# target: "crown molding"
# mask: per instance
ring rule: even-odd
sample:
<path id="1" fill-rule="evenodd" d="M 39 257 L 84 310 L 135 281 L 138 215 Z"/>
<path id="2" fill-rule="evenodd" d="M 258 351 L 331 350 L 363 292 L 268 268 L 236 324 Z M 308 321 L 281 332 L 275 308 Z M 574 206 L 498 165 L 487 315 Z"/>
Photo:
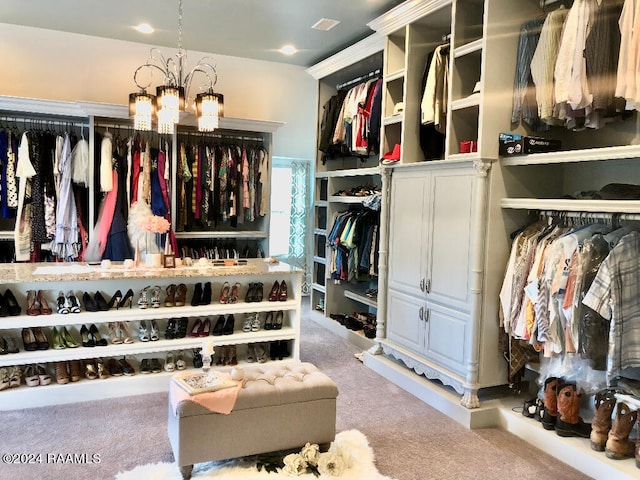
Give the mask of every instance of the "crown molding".
<path id="1" fill-rule="evenodd" d="M 76 102 L 45 100 L 23 97 L 0 96 L 0 110 L 9 113 L 36 114 L 39 116 L 48 115 L 63 117 L 87 117 L 86 113 L 80 107 Z"/>
<path id="2" fill-rule="evenodd" d="M 388 35 L 425 16 L 453 3 L 453 0 L 407 0 L 407 1 L 393 8 L 384 14 L 368 23 L 367 25 L 376 32 L 384 36 Z"/>
<path id="3" fill-rule="evenodd" d="M 375 33 L 362 40 L 344 49 L 338 53 L 306 69 L 306 72 L 311 75 L 314 79 L 319 80 L 356 63 L 361 60 L 384 50 L 384 46 L 385 40 L 383 36 Z"/>

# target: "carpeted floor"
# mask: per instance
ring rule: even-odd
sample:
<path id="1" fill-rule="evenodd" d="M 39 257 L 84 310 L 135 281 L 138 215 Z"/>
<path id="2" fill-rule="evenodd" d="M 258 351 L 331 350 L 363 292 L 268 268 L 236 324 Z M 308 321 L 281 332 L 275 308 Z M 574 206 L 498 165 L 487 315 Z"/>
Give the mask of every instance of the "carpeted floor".
<path id="1" fill-rule="evenodd" d="M 401 480 L 459 479 L 576 480 L 588 478 L 510 434 L 496 429 L 468 430 L 426 404 L 392 384 L 367 368 L 353 356 L 360 350 L 310 320 L 302 319 L 301 360 L 314 363 L 337 383 L 339 389 L 337 423 L 337 431 L 356 429 L 365 434 L 375 454 L 379 473 Z M 161 393 L 0 413 L 0 453 L 41 453 L 40 461 L 25 465 L 0 464 L 0 479 L 7 480 L 111 480 L 118 472 L 130 470 L 139 465 L 174 461 L 166 433 L 167 394 Z M 215 432 L 211 441 L 223 441 L 227 432 Z"/>

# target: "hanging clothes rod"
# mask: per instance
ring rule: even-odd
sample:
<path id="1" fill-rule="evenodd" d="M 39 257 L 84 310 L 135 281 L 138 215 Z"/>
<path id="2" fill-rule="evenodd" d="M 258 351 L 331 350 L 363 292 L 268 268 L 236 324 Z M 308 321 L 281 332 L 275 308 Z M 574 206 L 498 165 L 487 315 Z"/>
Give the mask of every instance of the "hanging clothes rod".
<path id="1" fill-rule="evenodd" d="M 382 70 L 378 69 L 377 69 L 369 73 L 350 80 L 337 85 L 335 88 L 339 90 L 353 84 L 360 83 L 373 77 L 380 74 Z"/>
<path id="2" fill-rule="evenodd" d="M 578 218 L 578 219 L 593 220 L 601 219 L 608 220 L 617 220 L 640 221 L 640 213 L 635 214 L 633 213 L 609 213 L 587 212 L 566 211 L 560 210 L 541 210 L 537 212 L 540 216 L 551 217 Z"/>
<path id="3" fill-rule="evenodd" d="M 264 142 L 264 138 L 260 137 L 252 137 L 232 135 L 219 134 L 215 134 L 202 132 L 180 132 L 177 136 L 186 136 L 202 138 L 208 139 L 210 138 L 225 139 L 232 139 L 244 141 L 255 141 Z"/>
<path id="4" fill-rule="evenodd" d="M 4 116 L 0 116 L 0 124 L 7 123 L 22 124 L 26 127 L 28 124 L 32 125 L 45 127 L 50 126 L 60 126 L 83 127 L 88 127 L 89 123 L 83 123 L 73 120 L 51 119 L 40 117 L 32 117 L 28 116 L 24 117 Z"/>

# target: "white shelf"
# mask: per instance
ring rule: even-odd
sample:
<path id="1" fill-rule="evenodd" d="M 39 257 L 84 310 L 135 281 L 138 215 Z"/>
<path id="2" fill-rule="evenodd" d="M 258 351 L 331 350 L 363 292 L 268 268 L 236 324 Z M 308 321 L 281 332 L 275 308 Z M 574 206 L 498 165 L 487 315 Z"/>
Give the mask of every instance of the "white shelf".
<path id="1" fill-rule="evenodd" d="M 599 148 L 594 148 L 566 151 L 560 151 L 525 155 L 510 157 L 501 157 L 501 161 L 502 165 L 509 166 L 535 165 L 559 163 L 586 162 L 608 160 L 615 160 L 640 158 L 640 145 L 625 145 L 623 146 L 618 146 Z"/>
<path id="2" fill-rule="evenodd" d="M 357 291 L 345 290 L 344 295 L 345 297 L 356 301 L 360 303 L 368 306 L 373 308 L 377 308 L 377 302 L 376 300 L 366 296 Z"/>
<path id="3" fill-rule="evenodd" d="M 514 198 L 503 198 L 500 203 L 501 208 L 505 209 L 538 210 L 571 211 L 599 213 L 640 213 L 640 200 L 585 200 L 563 199 Z"/>
<path id="4" fill-rule="evenodd" d="M 13 240 L 14 238 L 14 232 L 12 231 L 0 231 L 0 240 Z"/>
<path id="5" fill-rule="evenodd" d="M 326 288 L 324 285 L 316 284 L 318 283 L 313 283 L 312 285 L 312 289 L 322 293 L 324 294 L 326 292 Z"/>
<path id="6" fill-rule="evenodd" d="M 325 200 L 319 200 L 314 203 L 314 205 L 317 207 L 326 207 L 328 206 L 328 202 Z"/>
<path id="7" fill-rule="evenodd" d="M 296 338 L 295 328 L 289 327 L 284 327 L 278 330 L 261 330 L 257 332 L 246 332 L 238 331 L 238 327 L 242 325 L 244 318 L 238 317 L 235 321 L 236 330 L 234 334 L 230 335 L 199 337 L 187 337 L 180 339 L 164 340 L 141 342 L 136 340 L 131 344 L 125 344 L 91 347 L 68 348 L 57 350 L 50 347 L 48 350 L 43 350 L 4 355 L 0 357 L 0 367 L 15 365 L 20 365 L 102 357 L 119 357 L 129 355 L 142 355 L 189 349 L 200 348 L 205 340 L 212 340 L 216 346 L 235 344 L 234 345 L 258 342 L 266 342 L 278 340 L 291 340 Z M 131 326 L 134 339 L 137 334 L 136 328 Z M 161 337 L 165 332 L 160 332 Z M 78 335 L 75 340 L 79 340 Z"/>
<path id="8" fill-rule="evenodd" d="M 402 114 L 398 114 L 383 118 L 383 122 L 382 120 L 383 125 L 387 126 L 401 123 L 404 119 L 404 115 Z"/>
<path id="9" fill-rule="evenodd" d="M 268 238 L 268 232 L 264 231 L 192 231 L 186 232 L 176 232 L 175 236 L 179 239 L 202 239 L 225 238 L 249 238 L 247 239 L 256 238 Z"/>
<path id="10" fill-rule="evenodd" d="M 333 203 L 356 204 L 361 204 L 367 199 L 373 197 L 370 195 L 368 196 L 333 196 L 329 197 L 329 201 Z"/>
<path id="11" fill-rule="evenodd" d="M 456 48 L 453 53 L 455 58 L 457 58 L 482 50 L 483 46 L 483 37 Z"/>
<path id="12" fill-rule="evenodd" d="M 401 69 L 394 72 L 389 73 L 385 76 L 384 77 L 384 81 L 387 83 L 397 80 L 402 79 L 404 79 L 405 75 L 405 69 Z"/>
<path id="13" fill-rule="evenodd" d="M 327 234 L 327 230 L 325 229 L 321 229 L 317 228 L 313 230 L 314 235 L 319 235 L 326 236 Z"/>
<path id="14" fill-rule="evenodd" d="M 326 258 L 321 257 L 317 256 L 314 256 L 313 258 L 313 262 L 321 264 L 326 265 Z"/>
<path id="15" fill-rule="evenodd" d="M 461 110 L 474 107 L 478 107 L 480 103 L 481 96 L 477 93 L 472 94 L 467 97 L 451 101 L 451 110 L 454 111 Z"/>
<path id="16" fill-rule="evenodd" d="M 365 176 L 375 175 L 380 174 L 380 168 L 376 166 L 376 167 L 357 168 L 336 170 L 325 172 L 317 172 L 316 175 L 317 178 L 333 178 Z"/>

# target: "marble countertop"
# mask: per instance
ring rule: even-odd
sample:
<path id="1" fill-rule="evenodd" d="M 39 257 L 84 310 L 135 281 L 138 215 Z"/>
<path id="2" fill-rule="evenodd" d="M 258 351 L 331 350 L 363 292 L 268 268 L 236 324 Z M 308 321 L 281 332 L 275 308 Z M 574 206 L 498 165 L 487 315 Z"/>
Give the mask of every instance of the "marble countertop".
<path id="1" fill-rule="evenodd" d="M 80 262 L 50 263 L 22 263 L 0 264 L 0 284 L 44 282 L 85 281 L 122 279 L 175 278 L 274 275 L 303 273 L 303 271 L 288 264 L 281 262 L 275 264 L 269 263 L 264 259 L 248 259 L 246 265 L 223 266 L 215 266 L 211 260 L 202 259 L 202 263 L 196 260 L 192 266 L 180 266 L 173 268 L 151 267 L 142 265 L 126 269 L 122 262 L 112 262 L 108 268 Z"/>

